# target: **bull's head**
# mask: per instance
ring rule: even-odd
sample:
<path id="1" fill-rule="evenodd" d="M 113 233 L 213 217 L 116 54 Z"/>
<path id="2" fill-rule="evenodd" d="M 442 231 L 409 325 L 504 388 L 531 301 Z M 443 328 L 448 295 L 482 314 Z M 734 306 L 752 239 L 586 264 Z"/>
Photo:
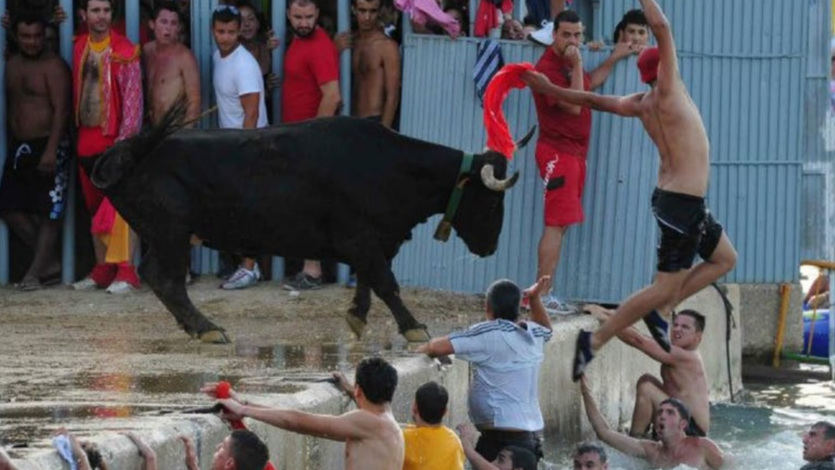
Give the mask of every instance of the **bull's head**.
<path id="1" fill-rule="evenodd" d="M 499 152 L 489 150 L 482 154 L 475 155 L 472 169 L 465 187 L 460 205 L 452 224 L 458 234 L 472 253 L 481 256 L 489 256 L 495 252 L 503 224 L 505 191 L 511 188 L 517 181 L 519 176 L 518 171 L 508 178 L 507 173 L 508 159 Z M 523 148 L 533 136 L 535 127 L 517 144 L 517 148 Z"/>
<path id="2" fill-rule="evenodd" d="M 97 188 L 105 190 L 112 187 L 133 169 L 135 162 L 130 141 L 120 141 L 106 151 L 99 159 L 96 163 L 90 176 L 91 181 Z"/>

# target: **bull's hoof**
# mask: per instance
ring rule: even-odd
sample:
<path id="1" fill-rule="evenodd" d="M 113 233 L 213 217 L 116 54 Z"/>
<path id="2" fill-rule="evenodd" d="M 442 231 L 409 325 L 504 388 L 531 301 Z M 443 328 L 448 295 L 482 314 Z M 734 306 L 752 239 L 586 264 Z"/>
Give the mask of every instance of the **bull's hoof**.
<path id="1" fill-rule="evenodd" d="M 363 333 L 366 326 L 366 322 L 358 317 L 349 313 L 347 313 L 345 318 L 350 328 L 358 340 L 362 338 Z"/>
<path id="2" fill-rule="evenodd" d="M 231 339 L 226 334 L 223 330 L 209 330 L 198 335 L 200 341 L 204 343 L 219 344 L 227 344 L 231 343 Z"/>
<path id="3" fill-rule="evenodd" d="M 405 331 L 401 334 L 410 342 L 428 342 L 431 338 L 427 331 L 426 327 L 417 327 L 419 328 L 413 328 Z"/>

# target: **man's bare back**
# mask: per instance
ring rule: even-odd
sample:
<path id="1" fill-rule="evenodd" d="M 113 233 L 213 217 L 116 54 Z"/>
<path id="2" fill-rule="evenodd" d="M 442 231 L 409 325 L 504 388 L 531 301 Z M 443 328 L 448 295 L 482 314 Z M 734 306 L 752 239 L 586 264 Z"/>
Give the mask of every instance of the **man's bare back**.
<path id="1" fill-rule="evenodd" d="M 377 414 L 373 412 L 362 410 L 357 410 L 344 414 L 343 418 L 352 413 L 357 415 L 355 419 L 364 421 L 363 426 L 372 430 L 372 434 L 363 439 L 346 439 L 345 458 L 345 469 L 350 470 L 401 470 L 405 454 L 405 446 L 402 431 L 390 411 Z"/>
<path id="2" fill-rule="evenodd" d="M 379 29 L 363 35 L 357 35 L 352 56 L 352 70 L 355 78 L 354 93 L 354 115 L 358 117 L 366 117 L 381 116 L 385 125 L 386 111 L 386 100 L 394 97 L 387 95 L 386 74 L 396 72 L 389 69 L 397 66 L 397 89 L 394 93 L 399 94 L 399 53 L 397 44 L 389 38 Z M 390 115 L 393 119 L 393 108 Z M 390 121 L 387 125 L 391 125 Z"/>
<path id="3" fill-rule="evenodd" d="M 177 99 L 180 94 L 185 93 L 189 101 L 189 108 L 185 119 L 190 120 L 199 115 L 200 105 L 199 75 L 196 60 L 192 52 L 182 44 L 178 43 L 162 46 L 156 41 L 152 41 L 143 46 L 143 63 L 145 70 L 147 87 L 148 105 L 151 123 L 156 123 Z"/>
<path id="4" fill-rule="evenodd" d="M 12 56 L 7 63 L 6 85 L 9 102 L 9 122 L 13 137 L 22 141 L 48 137 L 51 133 L 51 128 L 55 111 L 50 95 L 50 86 L 64 88 L 63 92 L 69 94 L 69 70 L 60 57 L 50 52 L 45 52 L 42 56 L 36 60 L 25 58 L 19 55 Z"/>

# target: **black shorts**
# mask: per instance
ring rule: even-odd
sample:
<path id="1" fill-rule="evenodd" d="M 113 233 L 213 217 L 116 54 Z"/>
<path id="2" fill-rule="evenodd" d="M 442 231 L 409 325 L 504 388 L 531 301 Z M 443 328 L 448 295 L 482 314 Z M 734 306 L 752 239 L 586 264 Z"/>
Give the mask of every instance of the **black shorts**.
<path id="1" fill-rule="evenodd" d="M 69 170 L 70 149 L 67 141 L 60 142 L 56 152 L 56 164 L 54 173 L 48 174 L 38 170 L 39 163 L 48 142 L 47 137 L 24 142 L 10 139 L 0 189 L 0 212 L 21 212 L 45 216 L 53 220 L 59 219 L 64 213 Z"/>
<path id="2" fill-rule="evenodd" d="M 482 456 L 489 461 L 495 460 L 499 452 L 507 446 L 516 446 L 530 450 L 536 457 L 538 462 L 543 457 L 542 444 L 542 436 L 537 432 L 517 431 L 487 430 L 482 430 L 476 446 L 476 451 Z"/>
<path id="3" fill-rule="evenodd" d="M 709 259 L 718 244 L 724 229 L 711 215 L 705 204 L 704 198 L 690 195 L 666 191 L 656 188 L 652 196 L 652 210 L 661 231 L 661 241 L 657 248 L 658 264 L 657 269 L 661 272 L 675 272 L 690 268 L 697 253 L 705 260 Z"/>

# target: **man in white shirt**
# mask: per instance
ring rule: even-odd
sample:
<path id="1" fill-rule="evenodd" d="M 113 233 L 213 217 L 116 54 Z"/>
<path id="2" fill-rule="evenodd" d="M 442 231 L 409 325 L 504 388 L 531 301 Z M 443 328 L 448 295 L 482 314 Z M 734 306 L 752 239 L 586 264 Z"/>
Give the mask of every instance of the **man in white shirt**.
<path id="1" fill-rule="evenodd" d="M 473 364 L 475 371 L 468 398 L 470 419 L 481 433 L 475 450 L 488 461 L 495 460 L 499 452 L 507 446 L 516 446 L 530 450 L 538 459 L 542 457 L 540 432 L 545 427 L 538 400 L 538 380 L 540 367 L 544 356 L 544 345 L 552 336 L 551 323 L 540 298 L 550 281 L 550 276 L 543 276 L 536 284 L 523 292 L 510 280 L 498 280 L 489 287 L 486 296 L 486 321 L 472 326 L 467 330 L 434 339 L 417 350 L 433 357 L 452 354 Z M 520 317 L 520 303 L 522 295 L 530 300 L 531 313 L 529 322 Z"/>
<path id="2" fill-rule="evenodd" d="M 249 129 L 261 128 L 268 125 L 264 94 L 264 86 L 260 67 L 256 59 L 239 42 L 241 19 L 239 9 L 230 5 L 218 5 L 212 16 L 212 32 L 218 48 L 213 57 L 214 66 L 213 81 L 218 109 L 218 119 L 220 128 Z M 240 266 L 220 287 L 227 289 L 241 289 L 254 285 L 260 278 L 260 272 L 254 258 L 245 256 Z"/>

